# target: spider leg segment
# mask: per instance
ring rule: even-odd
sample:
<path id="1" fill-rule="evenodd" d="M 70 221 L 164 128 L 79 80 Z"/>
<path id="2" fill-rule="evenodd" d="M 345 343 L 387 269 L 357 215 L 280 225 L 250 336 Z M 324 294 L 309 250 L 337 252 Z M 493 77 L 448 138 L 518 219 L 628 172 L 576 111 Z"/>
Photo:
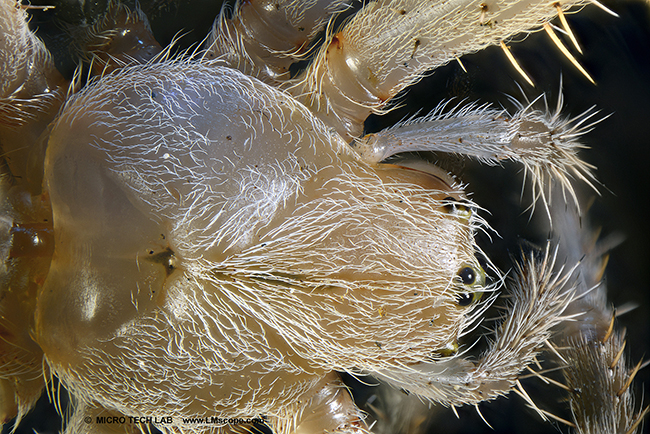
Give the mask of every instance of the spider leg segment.
<path id="1" fill-rule="evenodd" d="M 75 50 L 82 59 L 91 64 L 89 75 L 97 76 L 107 74 L 116 69 L 131 65 L 153 62 L 155 58 L 163 61 L 165 54 L 159 44 L 153 37 L 148 20 L 139 8 L 132 11 L 124 5 L 115 0 L 111 0 L 103 17 L 92 24 L 78 27 L 70 26 L 68 33 L 72 36 Z"/>
<path id="2" fill-rule="evenodd" d="M 207 43 L 206 59 L 218 59 L 227 66 L 234 68 L 274 85 L 278 85 L 290 79 L 289 67 L 295 62 L 306 57 L 310 49 L 309 45 L 319 32 L 323 31 L 333 16 L 348 9 L 351 0 L 312 0 L 306 1 L 284 0 L 244 1 L 238 0 L 231 11 L 225 10 L 216 21 Z"/>
<path id="3" fill-rule="evenodd" d="M 553 224 L 551 242 L 558 246 L 558 257 L 560 261 L 578 264 L 569 282 L 575 289 L 575 296 L 565 313 L 575 319 L 561 325 L 552 340 L 555 351 L 565 367 L 563 371 L 574 424 L 579 433 L 617 432 L 634 433 L 649 409 L 635 409 L 635 401 L 630 386 L 642 362 L 631 369 L 624 353 L 625 345 L 625 332 L 615 328 L 616 313 L 607 303 L 607 286 L 603 277 L 609 252 L 622 241 L 620 236 L 612 236 L 599 240 L 590 227 L 588 218 L 562 206 L 551 206 Z"/>
<path id="4" fill-rule="evenodd" d="M 42 135 L 59 110 L 67 92 L 67 83 L 56 68 L 44 44 L 28 28 L 26 11 L 16 6 L 16 2 L 12 0 L 1 0 L 0 5 L 0 81 L 0 136 L 4 160 L 8 166 L 9 176 L 14 184 L 17 179 L 34 194 L 41 193 L 42 167 L 45 151 L 45 145 Z"/>
<path id="5" fill-rule="evenodd" d="M 534 200 L 541 199 L 550 216 L 549 204 L 551 199 L 552 180 L 560 183 L 564 200 L 569 193 L 577 206 L 578 202 L 571 180 L 578 179 L 593 187 L 595 178 L 591 170 L 595 168 L 579 158 L 578 151 L 586 147 L 579 142 L 580 137 L 591 130 L 601 120 L 591 121 L 597 112 L 591 109 L 572 119 L 563 118 L 560 113 L 562 99 L 560 95 L 557 110 L 552 113 L 548 111 L 533 109 L 533 103 L 523 106 L 512 116 L 504 110 L 498 110 L 486 105 L 459 105 L 445 112 L 446 102 L 429 115 L 403 122 L 383 131 L 368 135 L 353 142 L 353 146 L 364 160 L 370 163 L 377 163 L 401 152 L 424 151 L 452 153 L 475 158 L 482 162 L 493 165 L 509 159 L 522 164 L 532 181 L 534 192 Z"/>
<path id="6" fill-rule="evenodd" d="M 478 5 L 474 2 L 462 0 L 432 4 L 415 0 L 379 1 L 368 3 L 337 32 L 332 35 L 307 70 L 295 80 L 296 84 L 288 90 L 322 118 L 336 127 L 340 134 L 347 138 L 358 137 L 364 121 L 370 113 L 380 113 L 387 109 L 387 103 L 402 90 L 417 81 L 427 72 L 464 55 L 478 51 L 519 33 L 537 30 L 542 24 L 558 15 L 557 9 L 546 2 L 526 1 L 485 2 Z M 582 2 L 562 2 L 561 8 L 566 9 Z"/>
<path id="7" fill-rule="evenodd" d="M 324 377 L 314 389 L 313 395 L 305 397 L 305 403 L 297 414 L 288 415 L 275 421 L 271 420 L 270 423 L 276 432 L 288 432 L 292 434 L 327 432 L 358 434 L 370 434 L 363 420 L 363 416 L 353 401 L 347 388 L 340 379 L 338 374 L 332 372 Z"/>

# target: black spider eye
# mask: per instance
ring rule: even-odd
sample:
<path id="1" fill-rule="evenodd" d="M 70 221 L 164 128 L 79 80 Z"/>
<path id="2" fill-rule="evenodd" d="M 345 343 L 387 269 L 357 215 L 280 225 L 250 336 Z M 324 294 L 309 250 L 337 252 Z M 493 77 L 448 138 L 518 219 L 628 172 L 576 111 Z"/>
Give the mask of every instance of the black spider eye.
<path id="1" fill-rule="evenodd" d="M 484 274 L 482 274 L 482 269 L 477 269 L 470 266 L 464 266 L 458 271 L 457 275 L 463 285 L 472 287 L 473 288 L 482 287 L 484 283 Z M 459 292 L 456 296 L 457 301 L 459 306 L 468 306 L 481 298 L 482 293 L 479 289 L 478 291 L 466 292 Z"/>
<path id="2" fill-rule="evenodd" d="M 460 306 L 467 306 L 471 304 L 474 299 L 474 295 L 469 293 L 459 293 L 457 296 L 457 301 Z"/>
<path id="3" fill-rule="evenodd" d="M 447 213 L 454 214 L 464 218 L 469 218 L 475 211 L 470 202 L 463 200 L 459 200 L 453 197 L 449 196 L 443 200 L 444 205 L 442 207 Z"/>
<path id="4" fill-rule="evenodd" d="M 458 276 L 460 277 L 464 285 L 469 285 L 473 284 L 476 280 L 476 273 L 472 268 L 468 267 L 464 267 L 458 272 Z"/>

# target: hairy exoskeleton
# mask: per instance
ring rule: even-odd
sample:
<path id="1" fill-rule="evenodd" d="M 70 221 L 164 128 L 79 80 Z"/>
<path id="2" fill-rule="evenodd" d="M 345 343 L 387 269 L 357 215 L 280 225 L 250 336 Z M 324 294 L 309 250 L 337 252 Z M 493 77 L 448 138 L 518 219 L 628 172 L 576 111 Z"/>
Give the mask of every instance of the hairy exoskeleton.
<path id="1" fill-rule="evenodd" d="M 291 78 L 288 66 L 305 56 L 314 37 L 347 5 L 347 1 L 275 2 L 237 2 L 230 18 L 222 13 L 204 50 L 177 61 L 160 54 L 151 39 L 133 33 L 148 30 L 142 14 L 127 15 L 124 8 L 112 3 L 106 19 L 88 28 L 80 43 L 93 60 L 95 77 L 81 90 L 70 84 L 67 101 L 53 121 L 45 102 L 65 94 L 65 82 L 20 95 L 11 81 L 3 84 L 2 106 L 14 110 L 17 123 L 3 113 L 0 135 L 7 165 L 4 169 L 2 329 L 2 413 L 4 420 L 25 415 L 43 388 L 42 374 L 56 375 L 71 393 L 76 406 L 66 432 L 101 432 L 115 428 L 82 422 L 86 416 L 107 415 L 145 416 L 172 415 L 173 423 L 155 425 L 165 432 L 218 432 L 249 428 L 182 423 L 184 416 L 261 417 L 277 433 L 364 432 L 369 431 L 336 371 L 372 376 L 446 406 L 473 404 L 505 394 L 517 385 L 517 376 L 551 338 L 551 329 L 567 318 L 579 318 L 581 312 L 564 313 L 581 288 L 571 273 L 556 265 L 551 248 L 539 257 L 527 257 L 513 275 L 511 304 L 488 351 L 477 362 L 464 358 L 457 340 L 477 325 L 500 281 L 488 285 L 473 234 L 486 226 L 454 176 L 429 163 L 397 154 L 412 151 L 438 151 L 466 155 L 494 164 L 506 158 L 524 163 L 549 214 L 552 178 L 574 198 L 571 176 L 590 182 L 590 167 L 577 158 L 578 137 L 590 128 L 591 111 L 572 121 L 526 104 L 513 115 L 486 106 L 445 109 L 362 138 L 362 121 L 371 113 L 386 110 L 389 100 L 428 70 L 520 32 L 535 29 L 575 2 L 554 6 L 541 2 L 440 3 L 395 1 L 366 3 L 338 32 L 328 27 L 325 42 L 306 70 Z M 28 80 L 48 80 L 51 64 L 42 45 L 25 27 L 25 14 L 13 0 L 2 0 L 4 69 L 22 67 Z M 15 60 L 8 54 L 29 48 L 36 54 Z M 36 139 L 15 134 L 25 124 Z M 19 149 L 27 155 L 11 160 L 10 149 Z M 36 57 L 50 66 L 29 69 Z M 22 105 L 33 100 L 34 114 Z M 122 430 L 143 428 L 126 424 Z"/>
<path id="2" fill-rule="evenodd" d="M 578 315 L 578 320 L 564 324 L 553 339 L 560 365 L 567 366 L 562 371 L 573 418 L 572 423 L 576 432 L 583 434 L 618 432 L 628 433 L 637 432 L 650 407 L 635 409 L 632 381 L 641 367 L 643 360 L 631 368 L 625 357 L 625 330 L 616 330 L 615 319 L 619 313 L 608 305 L 606 287 L 603 277 L 608 256 L 608 251 L 621 242 L 620 237 L 611 236 L 598 240 L 587 219 L 575 210 L 563 210 L 559 207 L 550 207 L 553 226 L 551 241 L 559 246 L 558 257 L 565 262 L 578 264 L 571 278 L 571 283 L 580 295 L 567 307 L 566 315 Z"/>

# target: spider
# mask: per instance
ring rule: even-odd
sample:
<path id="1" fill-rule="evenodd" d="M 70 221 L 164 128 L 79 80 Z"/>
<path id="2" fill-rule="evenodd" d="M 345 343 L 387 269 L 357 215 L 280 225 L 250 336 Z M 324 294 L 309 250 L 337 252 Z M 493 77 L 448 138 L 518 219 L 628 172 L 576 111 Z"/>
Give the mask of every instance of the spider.
<path id="1" fill-rule="evenodd" d="M 431 7 L 423 2 L 370 2 L 344 20 L 335 19 L 349 7 L 346 2 L 241 2 L 220 17 L 210 38 L 196 50 L 173 58 L 149 36 L 144 16 L 111 3 L 105 19 L 72 34 L 92 64 L 83 90 L 78 78 L 69 85 L 37 50 L 32 52 L 23 14 L 13 1 L 4 1 L 4 12 L 16 26 L 4 35 L 21 35 L 27 46 L 10 53 L 25 53 L 25 77 L 10 76 L 3 105 L 4 199 L 3 385 L 5 418 L 25 414 L 42 391 L 45 378 L 57 377 L 72 394 L 74 408 L 66 432 L 104 431 L 116 419 L 120 430 L 146 429 L 148 422 L 167 432 L 235 432 L 259 428 L 248 423 L 254 417 L 275 432 L 366 432 L 370 429 L 343 384 L 339 372 L 362 378 L 368 375 L 432 401 L 455 407 L 490 400 L 519 387 L 518 377 L 551 337 L 551 329 L 569 318 L 582 326 L 562 328 L 570 348 L 560 354 L 580 367 L 582 358 L 569 352 L 601 344 L 615 355 L 623 344 L 609 330 L 610 311 L 591 299 L 589 265 L 600 266 L 600 255 L 581 262 L 566 253 L 567 266 L 554 265 L 554 250 L 526 257 L 513 275 L 511 302 L 488 350 L 473 361 L 457 342 L 476 325 L 494 298 L 502 277 L 488 259 L 484 264 L 473 235 L 487 227 L 462 185 L 451 173 L 411 153 L 418 150 L 462 154 L 493 164 L 510 159 L 522 163 L 533 182 L 533 199 L 555 223 L 553 242 L 566 238 L 581 239 L 561 211 L 580 202 L 569 177 L 594 184 L 591 168 L 576 155 L 579 137 L 592 126 L 593 110 L 569 121 L 556 110 L 521 102 L 513 113 L 464 102 L 441 104 L 429 114 L 364 136 L 363 122 L 369 114 L 388 111 L 399 92 L 429 70 L 544 23 L 572 4 L 534 5 L 510 20 L 504 3 Z M 629 399 L 624 361 L 611 356 L 605 369 L 616 369 L 621 402 Z M 243 418 L 244 425 L 186 422 L 190 417 Z M 625 414 L 625 430 L 636 427 L 643 414 Z M 432 25 L 438 17 L 451 17 L 456 26 Z M 580 397 L 576 397 L 576 423 L 580 425 Z M 377 28 L 378 41 L 366 29 Z M 292 70 L 304 58 L 309 65 Z M 496 276 L 488 283 L 485 268 Z"/>

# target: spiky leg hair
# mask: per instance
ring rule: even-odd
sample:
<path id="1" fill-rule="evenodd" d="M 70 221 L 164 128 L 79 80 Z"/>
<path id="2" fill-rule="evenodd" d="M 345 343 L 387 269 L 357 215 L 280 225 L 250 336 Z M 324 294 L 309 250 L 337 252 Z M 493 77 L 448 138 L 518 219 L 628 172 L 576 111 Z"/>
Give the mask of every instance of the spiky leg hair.
<path id="1" fill-rule="evenodd" d="M 517 110 L 512 116 L 504 109 L 497 109 L 488 104 L 465 104 L 461 102 L 450 108 L 450 101 L 441 103 L 434 111 L 423 117 L 409 119 L 377 133 L 367 135 L 352 143 L 362 159 L 372 164 L 380 162 L 393 155 L 406 152 L 427 151 L 450 153 L 477 159 L 481 162 L 490 165 L 497 165 L 504 161 L 513 161 L 522 165 L 532 185 L 534 198 L 533 204 L 540 199 L 550 217 L 551 193 L 552 181 L 559 182 L 562 197 L 565 201 L 569 195 L 578 206 L 576 193 L 572 184 L 572 179 L 578 179 L 595 189 L 594 167 L 581 159 L 578 154 L 580 149 L 585 148 L 578 140 L 603 118 L 595 118 L 599 112 L 592 108 L 573 118 L 562 116 L 563 97 L 561 91 L 555 109 L 550 111 L 545 94 L 533 100 L 521 102 L 512 98 Z M 540 108 L 534 108 L 540 104 L 544 105 Z"/>
<path id="2" fill-rule="evenodd" d="M 577 264 L 570 282 L 577 293 L 566 311 L 573 320 L 559 325 L 551 347 L 559 364 L 563 368 L 564 384 L 545 378 L 544 374 L 536 373 L 547 382 L 558 386 L 567 391 L 573 421 L 566 421 L 544 411 L 543 413 L 560 420 L 575 429 L 579 434 L 621 433 L 630 434 L 638 432 L 641 421 L 650 409 L 636 410 L 632 389 L 632 380 L 642 365 L 641 361 L 632 369 L 626 360 L 624 333 L 615 329 L 616 313 L 607 302 L 606 286 L 603 280 L 608 252 L 621 241 L 615 235 L 600 240 L 590 227 L 585 216 L 581 217 L 575 209 L 554 204 L 550 209 L 553 225 L 552 242 L 559 246 L 558 255 L 560 261 Z M 556 194 L 560 186 L 551 186 Z"/>

